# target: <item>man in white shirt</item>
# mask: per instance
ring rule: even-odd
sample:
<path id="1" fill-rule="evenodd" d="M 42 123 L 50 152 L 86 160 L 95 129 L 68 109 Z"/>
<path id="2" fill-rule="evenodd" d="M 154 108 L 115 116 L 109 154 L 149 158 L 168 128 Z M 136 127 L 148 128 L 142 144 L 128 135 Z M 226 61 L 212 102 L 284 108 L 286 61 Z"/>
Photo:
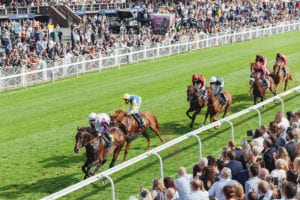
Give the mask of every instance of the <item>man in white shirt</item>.
<path id="1" fill-rule="evenodd" d="M 231 179 L 231 170 L 229 168 L 225 167 L 221 170 L 221 180 L 214 182 L 210 189 L 208 190 L 210 198 L 211 197 L 217 197 L 218 200 L 225 200 L 225 198 L 223 194 L 222 195 L 222 191 L 225 185 L 232 185 L 238 182 Z"/>
<path id="2" fill-rule="evenodd" d="M 193 179 L 192 175 L 186 173 L 186 169 L 184 167 L 180 167 L 178 170 L 178 175 L 180 176 L 179 178 L 175 180 L 175 184 L 177 188 L 179 195 L 179 199 L 182 200 L 188 200 L 188 197 L 191 192 L 191 183 Z"/>

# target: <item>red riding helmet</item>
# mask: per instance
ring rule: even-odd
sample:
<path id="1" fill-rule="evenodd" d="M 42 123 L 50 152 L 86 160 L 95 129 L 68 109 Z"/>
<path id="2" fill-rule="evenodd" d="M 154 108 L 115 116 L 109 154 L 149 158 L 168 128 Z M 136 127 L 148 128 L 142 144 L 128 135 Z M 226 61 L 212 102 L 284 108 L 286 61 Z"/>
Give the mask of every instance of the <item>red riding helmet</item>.
<path id="1" fill-rule="evenodd" d="M 199 75 L 194 74 L 193 76 L 192 74 L 192 80 L 196 80 L 195 81 L 199 79 Z"/>

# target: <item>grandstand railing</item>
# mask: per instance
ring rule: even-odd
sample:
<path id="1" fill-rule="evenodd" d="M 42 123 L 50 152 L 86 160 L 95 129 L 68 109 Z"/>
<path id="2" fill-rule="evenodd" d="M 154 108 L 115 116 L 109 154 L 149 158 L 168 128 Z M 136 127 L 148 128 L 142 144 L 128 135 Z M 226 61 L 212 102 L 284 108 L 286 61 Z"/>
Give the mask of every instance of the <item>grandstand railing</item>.
<path id="1" fill-rule="evenodd" d="M 213 35 L 200 34 L 195 36 L 181 38 L 179 42 L 172 44 L 172 41 L 165 41 L 161 43 L 156 43 L 155 47 L 150 47 L 146 45 L 138 47 L 124 48 L 108 51 L 103 55 L 94 57 L 90 55 L 79 56 L 71 58 L 63 58 L 62 60 L 49 63 L 42 60 L 32 69 L 24 66 L 20 68 L 0 70 L 0 91 L 17 88 L 30 86 L 30 85 L 52 81 L 70 76 L 78 76 L 83 73 L 94 71 L 99 71 L 107 68 L 118 67 L 124 64 L 133 63 L 141 61 L 178 54 L 185 52 L 229 44 L 273 35 L 298 30 L 300 30 L 300 21 L 296 22 L 291 22 L 263 28 L 261 27 L 230 33 L 220 33 Z"/>
<path id="2" fill-rule="evenodd" d="M 57 199 L 68 194 L 73 192 L 90 184 L 102 178 L 106 178 L 110 181 L 112 189 L 112 199 L 115 199 L 114 189 L 114 185 L 113 180 L 108 176 L 110 175 L 132 165 L 145 159 L 150 156 L 154 155 L 158 157 L 160 162 L 160 175 L 163 179 L 163 163 L 161 158 L 158 153 L 172 146 L 189 138 L 193 136 L 197 137 L 199 144 L 201 150 L 201 141 L 198 135 L 203 132 L 221 124 L 226 122 L 230 122 L 231 126 L 231 139 L 234 139 L 233 129 L 233 125 L 230 121 L 250 112 L 254 111 L 258 112 L 259 120 L 259 126 L 260 124 L 260 111 L 257 109 L 265 105 L 273 102 L 277 100 L 281 101 L 282 110 L 284 113 L 284 102 L 282 99 L 282 97 L 289 95 L 295 92 L 300 92 L 300 86 L 291 89 L 278 95 L 268 99 L 255 105 L 241 111 L 233 114 L 227 117 L 210 124 L 202 127 L 193 131 L 187 133 L 177 138 L 163 144 L 151 150 L 131 159 L 105 171 L 94 176 L 77 183 L 62 190 L 52 194 L 46 197 L 42 198 L 42 200 L 50 200 Z M 202 151 L 199 151 L 200 159 L 202 156 Z"/>

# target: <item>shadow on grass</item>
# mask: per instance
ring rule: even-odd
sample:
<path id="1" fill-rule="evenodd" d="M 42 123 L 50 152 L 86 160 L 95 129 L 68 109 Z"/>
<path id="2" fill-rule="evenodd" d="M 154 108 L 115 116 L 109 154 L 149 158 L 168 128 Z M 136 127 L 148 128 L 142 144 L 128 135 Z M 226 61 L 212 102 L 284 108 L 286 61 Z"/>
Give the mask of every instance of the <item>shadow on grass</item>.
<path id="1" fill-rule="evenodd" d="M 86 158 L 84 153 L 82 156 L 80 152 L 80 154 L 73 153 L 75 154 L 73 155 L 65 156 L 67 155 L 55 156 L 46 158 L 43 160 L 42 160 L 38 162 L 43 164 L 43 167 L 50 168 L 48 167 L 62 168 L 69 167 L 71 164 L 78 163 L 85 161 L 84 159 Z M 81 151 L 82 151 L 86 152 L 85 151 L 84 147 Z"/>
<path id="2" fill-rule="evenodd" d="M 37 182 L 26 184 L 13 184 L 0 187 L 0 194 L 1 198 L 6 199 L 39 199 L 42 197 L 37 193 L 50 194 L 77 182 L 80 181 L 74 176 L 77 174 L 70 174 L 68 175 L 55 177 L 53 178 L 47 178 L 39 180 Z M 29 195 L 32 197 L 28 198 L 24 196 L 27 196 Z"/>

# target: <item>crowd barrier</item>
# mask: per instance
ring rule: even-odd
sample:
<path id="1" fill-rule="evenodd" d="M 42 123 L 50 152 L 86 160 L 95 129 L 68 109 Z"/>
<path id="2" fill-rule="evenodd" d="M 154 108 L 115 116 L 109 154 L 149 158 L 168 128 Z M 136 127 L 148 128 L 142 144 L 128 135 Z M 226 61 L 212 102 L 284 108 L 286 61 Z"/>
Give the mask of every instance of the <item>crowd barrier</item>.
<path id="1" fill-rule="evenodd" d="M 233 114 L 227 117 L 210 124 L 202 127 L 193 131 L 187 133 L 177 138 L 167 142 L 151 150 L 133 158 L 118 165 L 94 176 L 77 183 L 62 190 L 52 194 L 46 197 L 42 198 L 42 200 L 52 200 L 57 199 L 75 191 L 88 185 L 95 182 L 100 179 L 105 178 L 109 180 L 111 185 L 112 190 L 112 200 L 115 200 L 114 184 L 113 180 L 108 176 L 110 175 L 132 165 L 145 159 L 153 155 L 157 157 L 159 161 L 160 165 L 160 178 L 164 179 L 163 172 L 163 161 L 161 157 L 158 153 L 170 147 L 191 137 L 196 137 L 198 141 L 199 151 L 199 161 L 202 157 L 202 151 L 201 138 L 198 136 L 200 133 L 215 127 L 215 126 L 219 126 L 224 123 L 229 123 L 231 127 L 231 139 L 234 139 L 234 127 L 231 121 L 232 120 L 253 111 L 257 112 L 258 116 L 258 128 L 261 124 L 261 112 L 257 109 L 265 105 L 279 100 L 281 103 L 281 111 L 284 112 L 284 102 L 282 97 L 289 95 L 295 92 L 300 93 L 300 86 L 296 87 L 291 89 L 278 95 L 268 99 L 255 105 L 241 111 Z"/>
<path id="2" fill-rule="evenodd" d="M 287 32 L 299 30 L 300 28 L 300 22 L 298 21 L 293 22 L 283 23 L 268 27 L 259 27 L 231 33 L 220 33 L 209 35 L 205 34 L 201 34 L 191 37 L 182 38 L 178 43 L 172 43 L 171 41 L 167 41 L 160 43 L 156 43 L 154 47 L 145 46 L 117 49 L 106 52 L 106 54 L 102 56 L 93 57 L 89 55 L 73 57 L 69 59 L 65 58 L 61 60 L 50 63 L 42 60 L 36 65 L 35 69 L 28 68 L 24 66 L 18 69 L 0 70 L 0 91 L 30 86 L 30 85 L 48 82 L 63 78 L 70 76 L 78 76 L 83 73 L 94 71 L 100 71 L 107 68 L 118 67 L 122 67 L 120 65 L 138 62 L 146 60 L 155 59 L 160 57 L 169 56 L 185 52 L 218 46 L 260 38 Z"/>

